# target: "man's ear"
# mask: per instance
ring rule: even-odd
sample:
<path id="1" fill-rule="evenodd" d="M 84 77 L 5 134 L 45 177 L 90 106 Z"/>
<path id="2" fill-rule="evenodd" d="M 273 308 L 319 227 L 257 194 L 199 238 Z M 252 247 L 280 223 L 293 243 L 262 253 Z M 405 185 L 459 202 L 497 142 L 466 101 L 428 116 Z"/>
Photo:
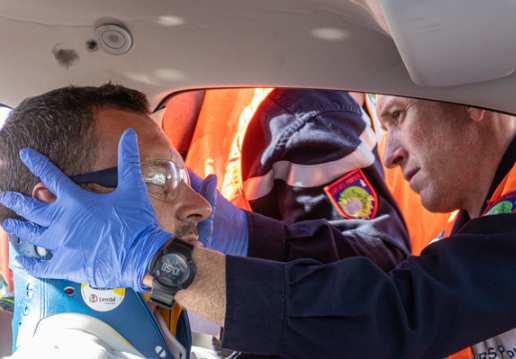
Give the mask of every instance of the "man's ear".
<path id="1" fill-rule="evenodd" d="M 46 203 L 51 203 L 55 201 L 57 197 L 41 182 L 39 182 L 34 188 L 32 192 L 32 197 Z"/>
<path id="2" fill-rule="evenodd" d="M 484 117 L 486 111 L 483 109 L 481 109 L 473 107 L 466 107 L 466 109 L 471 119 L 475 121 L 476 122 L 481 122 Z"/>

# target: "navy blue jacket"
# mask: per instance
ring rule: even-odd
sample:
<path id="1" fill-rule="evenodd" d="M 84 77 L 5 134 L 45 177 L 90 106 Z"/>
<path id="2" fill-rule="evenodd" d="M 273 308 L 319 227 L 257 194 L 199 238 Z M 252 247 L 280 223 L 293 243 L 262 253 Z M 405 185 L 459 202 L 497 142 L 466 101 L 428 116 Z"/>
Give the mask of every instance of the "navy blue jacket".
<path id="1" fill-rule="evenodd" d="M 516 214 L 501 214 L 470 219 L 462 217 L 463 221 L 457 225 L 452 236 L 429 245 L 420 256 L 411 256 L 387 274 L 368 258 L 354 257 L 324 265 L 314 260 L 305 259 L 282 263 L 257 259 L 228 256 L 226 264 L 227 305 L 222 346 L 245 352 L 278 355 L 285 358 L 392 358 L 400 359 L 427 358 L 441 359 L 462 349 L 516 327 Z M 270 218 L 260 217 L 250 229 L 250 237 L 278 237 L 278 226 L 283 226 L 284 242 L 296 242 L 300 223 L 289 226 L 276 223 Z M 505 156 L 495 177 L 493 188 L 514 164 L 516 157 L 514 153 Z M 312 242 L 327 236 L 328 232 L 316 230 L 312 232 Z"/>
<path id="2" fill-rule="evenodd" d="M 226 264 L 227 296 L 227 310 L 224 328 L 223 346 L 244 352 L 275 354 L 287 358 L 442 358 L 466 347 L 516 326 L 516 214 L 504 214 L 470 220 L 456 235 L 428 246 L 419 257 L 413 256 L 387 274 L 367 258 L 355 257 L 324 265 L 312 260 L 298 260 L 285 264 L 257 259 L 228 256 Z M 258 235 L 263 236 L 273 235 L 265 219 Z"/>

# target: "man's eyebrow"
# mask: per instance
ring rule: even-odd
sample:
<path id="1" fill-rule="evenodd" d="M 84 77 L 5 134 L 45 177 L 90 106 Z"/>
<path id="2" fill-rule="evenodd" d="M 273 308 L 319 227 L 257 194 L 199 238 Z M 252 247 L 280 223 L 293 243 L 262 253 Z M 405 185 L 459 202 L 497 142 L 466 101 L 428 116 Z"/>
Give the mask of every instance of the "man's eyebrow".
<path id="1" fill-rule="evenodd" d="M 383 110 L 379 113 L 377 114 L 379 118 L 380 117 L 387 117 L 391 111 L 391 110 L 393 106 L 392 104 L 387 104 L 389 105 L 384 106 Z"/>
<path id="2" fill-rule="evenodd" d="M 402 102 L 394 100 L 389 102 L 383 107 L 383 108 L 381 112 L 376 114 L 379 117 L 388 117 L 389 115 L 393 110 L 393 109 L 402 105 L 403 105 L 403 102 Z"/>

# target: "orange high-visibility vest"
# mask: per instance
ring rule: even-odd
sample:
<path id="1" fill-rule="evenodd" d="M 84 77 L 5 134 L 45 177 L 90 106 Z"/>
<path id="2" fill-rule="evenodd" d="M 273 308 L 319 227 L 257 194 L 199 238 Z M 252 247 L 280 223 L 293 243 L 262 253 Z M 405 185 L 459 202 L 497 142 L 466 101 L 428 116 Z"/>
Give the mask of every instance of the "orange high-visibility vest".
<path id="1" fill-rule="evenodd" d="M 191 144 L 186 158 L 185 163 L 191 170 L 203 178 L 210 174 L 216 174 L 218 179 L 217 188 L 223 196 L 239 208 L 252 211 L 243 189 L 240 167 L 242 141 L 249 123 L 260 104 L 273 89 L 269 88 L 251 88 L 244 89 L 207 90 Z"/>

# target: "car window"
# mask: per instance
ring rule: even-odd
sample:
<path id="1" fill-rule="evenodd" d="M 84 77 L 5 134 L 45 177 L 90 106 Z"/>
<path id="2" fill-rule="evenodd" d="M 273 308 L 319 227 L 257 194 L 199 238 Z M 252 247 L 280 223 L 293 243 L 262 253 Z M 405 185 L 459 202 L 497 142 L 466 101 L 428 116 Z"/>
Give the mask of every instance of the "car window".
<path id="1" fill-rule="evenodd" d="M 0 128 L 2 128 L 6 120 L 10 114 L 12 110 L 11 108 L 4 106 L 0 105 Z"/>

